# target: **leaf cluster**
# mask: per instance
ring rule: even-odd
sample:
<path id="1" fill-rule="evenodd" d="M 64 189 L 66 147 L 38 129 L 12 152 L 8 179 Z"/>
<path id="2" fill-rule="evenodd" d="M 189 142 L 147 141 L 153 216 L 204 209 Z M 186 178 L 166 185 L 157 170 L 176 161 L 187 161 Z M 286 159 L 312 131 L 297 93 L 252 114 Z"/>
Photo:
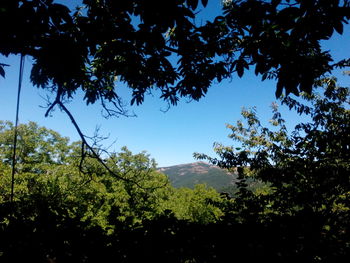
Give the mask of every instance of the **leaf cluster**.
<path id="1" fill-rule="evenodd" d="M 335 31 L 342 34 L 344 25 L 349 21 L 349 1 L 312 1 L 308 0 L 294 1 L 226 1 L 223 7 L 223 13 L 212 20 L 198 25 L 199 7 L 207 7 L 208 1 L 203 0 L 199 6 L 199 0 L 143 1 L 128 0 L 123 2 L 86 0 L 74 11 L 51 0 L 3 0 L 0 5 L 0 23 L 8 25 L 1 33 L 0 53 L 4 55 L 19 54 L 32 56 L 34 62 L 31 73 L 31 80 L 34 85 L 54 92 L 56 96 L 52 103 L 53 107 L 66 98 L 72 98 L 78 90 L 83 90 L 86 104 L 100 102 L 108 115 L 126 114 L 124 109 L 125 105 L 118 91 L 119 84 L 124 83 L 130 88 L 132 93 L 131 104 L 142 104 L 145 95 L 155 88 L 160 90 L 160 97 L 169 103 L 175 105 L 181 96 L 196 100 L 204 96 L 214 81 L 220 81 L 231 76 L 235 71 L 241 78 L 245 71 L 254 66 L 256 75 L 261 75 L 262 79 L 271 78 L 277 79 L 276 96 L 281 96 L 282 92 L 298 94 L 301 90 L 310 94 L 315 80 L 337 67 L 345 67 L 349 64 L 347 58 L 333 64 L 329 51 L 323 51 L 319 42 L 330 38 Z M 0 64 L 0 75 L 5 76 L 4 64 Z"/>

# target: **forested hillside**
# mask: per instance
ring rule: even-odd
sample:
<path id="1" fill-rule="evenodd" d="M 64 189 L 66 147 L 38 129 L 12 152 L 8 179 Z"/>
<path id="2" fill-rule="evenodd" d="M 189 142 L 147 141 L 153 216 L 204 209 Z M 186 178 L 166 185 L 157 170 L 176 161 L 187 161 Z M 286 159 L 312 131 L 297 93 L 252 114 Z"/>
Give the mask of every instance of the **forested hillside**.
<path id="1" fill-rule="evenodd" d="M 195 163 L 183 164 L 167 167 L 158 168 L 158 171 L 162 172 L 168 177 L 172 186 L 176 188 L 184 187 L 194 189 L 199 183 L 207 186 L 213 188 L 220 193 L 225 193 L 232 197 L 236 195 L 239 187 L 237 183 L 239 183 L 237 169 L 234 167 L 230 169 L 224 168 L 205 162 L 200 161 Z M 269 185 L 250 177 L 247 181 L 247 188 L 255 192 L 268 191 L 269 189 Z"/>
<path id="2" fill-rule="evenodd" d="M 183 164 L 167 167 L 162 167 L 157 170 L 167 175 L 172 185 L 177 188 L 182 187 L 186 187 L 193 188 L 197 184 L 206 184 L 206 185 L 214 188 L 219 191 L 223 188 L 230 186 L 234 186 L 237 180 L 237 175 L 234 173 L 209 164 L 210 163 L 198 162 L 194 162 L 196 163 Z"/>

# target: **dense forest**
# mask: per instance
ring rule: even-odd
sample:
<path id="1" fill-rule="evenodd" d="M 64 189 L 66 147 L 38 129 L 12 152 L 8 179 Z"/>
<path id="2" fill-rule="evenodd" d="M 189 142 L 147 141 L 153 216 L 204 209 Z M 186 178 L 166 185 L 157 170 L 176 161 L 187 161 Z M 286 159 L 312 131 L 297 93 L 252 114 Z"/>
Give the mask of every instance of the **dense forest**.
<path id="1" fill-rule="evenodd" d="M 266 260 L 282 262 L 348 262 L 350 250 L 349 226 L 350 218 L 350 165 L 349 161 L 350 131 L 349 89 L 337 86 L 335 78 L 329 78 L 318 81 L 319 91 L 311 95 L 304 94 L 304 104 L 286 96 L 281 102 L 301 114 L 309 116 L 312 121 L 298 124 L 293 131 L 287 131 L 284 120 L 274 104 L 270 127 L 262 127 L 253 108 L 242 110 L 243 120 L 228 126 L 232 131 L 231 138 L 241 143 L 241 148 L 219 145 L 215 146 L 218 158 L 195 154 L 200 159 L 205 159 L 222 168 L 238 172 L 237 191 L 233 197 L 198 184 L 194 189 L 172 187 L 167 178 L 156 170 L 156 163 L 144 152 L 134 155 L 125 147 L 118 153 L 103 152 L 103 164 L 87 151 L 82 151 L 80 142 L 71 142 L 56 132 L 31 122 L 18 126 L 18 143 L 15 181 L 11 181 L 11 174 L 14 126 L 11 122 L 1 121 L 0 126 L 0 237 L 0 262 L 103 262 L 108 259 L 117 262 L 225 262 L 234 260 Z M 248 185 L 249 180 L 257 180 L 264 183 L 264 188 L 252 190 Z M 12 202 L 10 196 L 12 182 L 14 194 Z"/>
<path id="2" fill-rule="evenodd" d="M 330 77 L 336 70 L 346 71 L 350 65 L 348 54 L 335 55 L 323 46 L 336 32 L 341 36 L 350 19 L 350 2 L 346 0 L 224 0 L 218 14 L 208 20 L 201 18 L 201 10 L 207 8 L 209 0 L 127 0 L 123 1 L 101 0 L 81 0 L 75 10 L 55 0 L 0 0 L 0 55 L 5 56 L 17 55 L 21 57 L 19 78 L 18 99 L 23 78 L 24 57 L 30 57 L 31 62 L 30 83 L 48 92 L 46 117 L 57 108 L 66 114 L 80 136 L 81 142 L 73 142 L 54 131 L 32 122 L 18 126 L 18 114 L 14 124 L 6 120 L 0 121 L 0 262 L 258 262 L 350 262 L 350 131 L 349 88 L 337 84 L 337 79 Z M 262 80 L 274 80 L 276 96 L 284 106 L 307 118 L 289 131 L 276 103 L 272 106 L 270 125 L 266 127 L 254 108 L 242 110 L 242 120 L 228 127 L 235 146 L 213 145 L 217 156 L 194 153 L 196 158 L 238 174 L 235 191 L 231 194 L 218 192 L 201 184 L 193 188 L 173 188 L 166 176 L 157 171 L 156 162 L 145 152 L 134 154 L 125 147 L 119 152 L 108 152 L 100 146 L 98 138 L 90 144 L 67 106 L 67 101 L 82 99 L 87 105 L 99 103 L 105 117 L 129 116 L 119 86 L 124 84 L 131 93 L 130 104 L 141 105 L 148 93 L 156 90 L 160 100 L 176 106 L 180 99 L 198 100 L 204 97 L 212 85 L 235 76 L 241 77 L 251 70 Z M 0 77 L 6 77 L 7 63 L 0 63 Z M 258 182 L 257 187 L 250 187 L 251 182 Z"/>

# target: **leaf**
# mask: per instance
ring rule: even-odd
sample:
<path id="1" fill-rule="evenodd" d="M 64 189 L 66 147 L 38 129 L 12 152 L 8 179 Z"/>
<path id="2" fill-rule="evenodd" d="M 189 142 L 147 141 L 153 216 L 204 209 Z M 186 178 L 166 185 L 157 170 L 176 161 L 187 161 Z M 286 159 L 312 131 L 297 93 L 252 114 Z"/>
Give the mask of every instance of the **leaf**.
<path id="1" fill-rule="evenodd" d="M 245 60 L 241 59 L 237 61 L 236 68 L 237 73 L 240 78 L 243 76 L 244 72 L 244 68 L 247 68 L 248 70 L 248 66 Z"/>
<path id="2" fill-rule="evenodd" d="M 237 63 L 236 68 L 237 73 L 240 78 L 242 77 L 244 72 L 244 68 L 242 64 L 241 63 Z"/>
<path id="3" fill-rule="evenodd" d="M 262 81 L 267 80 L 265 79 L 269 76 L 268 75 L 267 73 L 263 73 L 262 77 Z"/>
<path id="4" fill-rule="evenodd" d="M 255 72 L 256 77 L 259 73 L 262 73 L 261 66 L 262 68 L 262 63 L 256 63 Z"/>
<path id="5" fill-rule="evenodd" d="M 334 24 L 334 28 L 341 36 L 343 33 L 343 25 L 341 21 L 336 21 Z"/>
<path id="6" fill-rule="evenodd" d="M 275 91 L 276 98 L 278 98 L 282 95 L 283 85 L 282 80 L 279 80 L 277 84 L 276 93 Z"/>
<path id="7" fill-rule="evenodd" d="M 299 8 L 295 7 L 287 7 L 289 8 L 285 8 L 281 10 L 278 14 L 279 17 L 284 19 L 287 18 L 294 18 L 299 17 L 301 12 Z M 290 19 L 289 21 L 291 21 Z"/>
<path id="8" fill-rule="evenodd" d="M 0 74 L 4 79 L 5 77 L 5 72 L 2 66 L 0 66 Z"/>
<path id="9" fill-rule="evenodd" d="M 187 3 L 189 7 L 193 10 L 195 10 L 197 8 L 198 4 L 198 0 L 187 0 Z"/>

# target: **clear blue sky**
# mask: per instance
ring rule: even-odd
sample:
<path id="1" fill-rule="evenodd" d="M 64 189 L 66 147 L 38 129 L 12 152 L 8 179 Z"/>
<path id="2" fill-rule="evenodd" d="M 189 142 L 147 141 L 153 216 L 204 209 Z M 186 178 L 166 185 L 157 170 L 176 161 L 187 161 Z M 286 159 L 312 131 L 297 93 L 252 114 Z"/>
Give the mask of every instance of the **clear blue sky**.
<path id="1" fill-rule="evenodd" d="M 125 117 L 105 119 L 101 116 L 101 109 L 99 105 L 87 106 L 83 100 L 81 94 L 77 94 L 74 100 L 67 105 L 75 117 L 84 133 L 89 136 L 93 135 L 96 126 L 101 126 L 100 133 L 111 137 L 104 143 L 108 145 L 116 140 L 111 150 L 119 151 L 122 146 L 126 146 L 135 153 L 145 150 L 156 160 L 160 167 L 196 161 L 192 158 L 193 152 L 198 152 L 213 155 L 212 147 L 214 142 L 221 142 L 228 145 L 233 143 L 227 137 L 230 131 L 225 128 L 225 123 L 233 123 L 240 118 L 240 112 L 242 107 L 256 106 L 260 117 L 263 121 L 267 122 L 271 116 L 270 111 L 270 105 L 274 101 L 275 85 L 274 81 L 261 82 L 252 72 L 247 72 L 242 79 L 234 76 L 232 80 L 213 85 L 209 90 L 207 96 L 198 102 L 193 101 L 189 103 L 183 100 L 176 107 L 172 107 L 165 114 L 160 110 L 166 108 L 167 104 L 161 101 L 156 94 L 147 96 L 144 104 L 140 106 L 130 107 L 130 111 L 134 111 L 138 117 L 130 118 Z M 32 121 L 57 131 L 62 135 L 70 137 L 72 141 L 80 139 L 66 115 L 56 110 L 51 117 L 44 118 L 45 110 L 39 106 L 45 106 L 45 100 L 41 97 L 46 97 L 47 92 L 32 86 L 29 81 L 29 75 L 32 61 L 27 57 L 25 63 L 24 79 L 21 96 L 20 123 L 25 123 Z M 13 56 L 6 58 L 0 58 L 0 62 L 12 65 L 6 69 L 6 79 L 0 78 L 0 119 L 15 121 L 15 114 L 19 65 L 19 57 Z M 348 26 L 343 36 L 335 35 L 331 40 L 324 43 L 324 49 L 330 49 L 336 58 L 345 57 L 350 57 L 349 47 L 350 42 L 348 37 L 350 30 Z M 287 119 L 289 127 L 293 127 L 300 120 L 298 116 L 282 108 L 284 115 Z M 209 17 L 219 10 L 220 0 L 212 1 L 203 17 Z M 130 98 L 130 93 L 126 87 L 120 87 L 120 91 L 126 99 Z M 343 85 L 349 85 L 349 78 L 336 73 Z M 68 3 L 73 6 L 75 2 L 66 0 L 58 2 Z"/>

